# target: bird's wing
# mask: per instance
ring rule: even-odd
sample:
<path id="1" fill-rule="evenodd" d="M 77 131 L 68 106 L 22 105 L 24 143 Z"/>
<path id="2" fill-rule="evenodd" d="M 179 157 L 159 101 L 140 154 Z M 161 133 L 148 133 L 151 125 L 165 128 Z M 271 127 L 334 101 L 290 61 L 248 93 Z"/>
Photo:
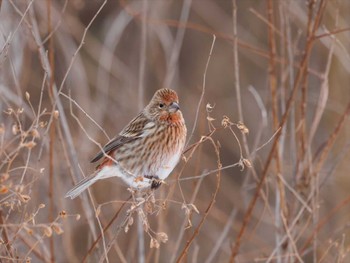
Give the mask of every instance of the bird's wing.
<path id="1" fill-rule="evenodd" d="M 132 120 L 120 133 L 120 134 L 107 143 L 103 148 L 103 150 L 98 153 L 91 161 L 91 164 L 99 160 L 106 154 L 108 154 L 118 148 L 139 138 L 143 137 L 148 134 L 150 129 L 156 125 L 152 121 L 145 117 L 145 116 L 142 112 Z"/>

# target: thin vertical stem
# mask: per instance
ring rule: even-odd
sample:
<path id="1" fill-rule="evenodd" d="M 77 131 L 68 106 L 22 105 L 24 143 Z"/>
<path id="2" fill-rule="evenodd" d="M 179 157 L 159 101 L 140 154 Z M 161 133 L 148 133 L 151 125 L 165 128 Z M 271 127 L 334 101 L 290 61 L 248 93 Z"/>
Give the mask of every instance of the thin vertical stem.
<path id="1" fill-rule="evenodd" d="M 145 84 L 144 86 L 145 76 L 146 61 L 147 39 L 147 22 L 142 20 L 141 21 L 142 25 L 141 30 L 141 42 L 140 59 L 139 82 L 138 89 L 139 87 L 138 94 L 138 105 L 140 111 L 143 107 L 144 93 Z M 137 221 L 137 229 L 138 237 L 137 235 L 138 243 L 138 263 L 145 263 L 145 238 L 144 234 L 143 223 L 140 216 Z M 148 4 L 148 0 L 143 0 L 142 4 L 143 14 L 147 17 Z"/>
<path id="2" fill-rule="evenodd" d="M 140 111 L 144 106 L 144 101 L 143 103 L 144 98 L 144 94 L 145 84 L 144 86 L 145 78 L 146 59 L 147 41 L 147 24 L 146 22 L 141 20 L 142 25 L 141 30 L 141 36 L 140 57 L 139 77 L 138 94 L 138 107 Z M 147 16 L 148 2 L 148 0 L 143 0 L 143 4 L 142 6 L 144 15 Z"/>
<path id="3" fill-rule="evenodd" d="M 140 263 L 144 263 L 145 261 L 145 244 L 144 239 L 145 241 L 144 232 L 143 223 L 141 218 L 139 217 L 138 216 L 137 224 L 138 242 L 138 262 Z M 142 207 L 138 208 L 141 209 L 142 209 Z"/>
<path id="4" fill-rule="evenodd" d="M 296 97 L 297 92 L 301 84 L 304 75 L 307 70 L 307 62 L 309 58 L 315 40 L 314 35 L 319 26 L 321 19 L 326 3 L 325 1 L 321 0 L 320 6 L 312 29 L 312 33 L 307 40 L 305 47 L 305 51 L 301 60 L 300 65 L 294 84 L 293 90 L 292 90 L 287 103 L 285 112 L 281 119 L 279 126 L 283 128 L 285 126 Z M 275 155 L 275 151 L 278 145 L 278 142 L 282 133 L 280 128 L 276 134 L 271 150 L 268 155 L 267 160 L 262 171 L 260 180 L 257 185 L 255 193 L 249 205 L 244 217 L 242 224 L 235 242 L 232 247 L 232 251 L 231 255 L 230 262 L 234 262 L 240 248 L 242 238 L 246 229 L 252 214 L 254 208 L 260 194 L 259 194 L 261 189 L 264 184 L 271 162 Z"/>
<path id="5" fill-rule="evenodd" d="M 180 27 L 178 27 L 172 51 L 170 58 L 169 63 L 167 66 L 167 71 L 166 76 L 164 82 L 164 87 L 168 87 L 172 84 L 176 70 L 176 65 L 178 61 L 179 56 L 183 41 L 186 28 Z M 179 21 L 179 23 L 183 24 L 187 24 L 192 2 L 192 0 L 184 0 Z"/>
<path id="6" fill-rule="evenodd" d="M 269 59 L 268 74 L 269 72 L 269 82 L 271 94 L 272 101 L 272 105 L 273 129 L 277 130 L 279 125 L 278 112 L 277 82 L 277 77 L 276 56 L 277 51 L 276 44 L 275 31 L 273 27 L 276 27 L 274 15 L 274 4 L 272 0 L 267 0 L 268 26 Z M 280 230 L 282 226 L 281 215 L 285 216 L 287 213 L 287 207 L 285 203 L 285 191 L 283 183 L 278 175 L 282 176 L 281 165 L 281 161 L 280 156 L 279 147 L 276 147 L 275 157 L 276 173 L 277 173 L 276 180 L 277 185 L 275 214 L 276 218 L 276 227 Z M 276 231 L 276 243 L 279 243 L 280 237 L 280 231 Z M 279 248 L 280 253 L 277 258 L 277 262 L 281 262 L 281 252 Z"/>
<path id="7" fill-rule="evenodd" d="M 49 212 L 49 222 L 53 222 L 54 218 L 54 197 L 53 199 L 54 193 L 54 158 L 55 136 L 55 125 L 56 123 L 54 118 L 50 124 L 49 141 L 49 194 L 48 192 L 50 205 Z M 54 66 L 54 54 L 53 37 L 51 36 L 48 43 L 49 45 L 48 50 L 49 58 L 49 62 L 51 70 L 51 74 L 49 80 L 49 94 L 52 99 L 54 98 L 53 92 L 54 80 L 55 75 L 54 74 L 55 71 Z M 52 3 L 51 0 L 47 0 L 48 30 L 48 35 L 51 35 L 52 31 L 51 10 Z M 50 255 L 51 253 L 50 261 L 55 263 L 54 238 L 54 234 L 50 238 Z M 53 112 L 55 109 L 53 107 Z"/>

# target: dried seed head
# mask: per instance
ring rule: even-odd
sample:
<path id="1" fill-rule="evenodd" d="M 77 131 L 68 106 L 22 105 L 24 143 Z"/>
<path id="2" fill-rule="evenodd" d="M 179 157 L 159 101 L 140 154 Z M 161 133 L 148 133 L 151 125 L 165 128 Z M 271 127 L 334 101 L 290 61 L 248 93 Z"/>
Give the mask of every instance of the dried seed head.
<path id="1" fill-rule="evenodd" d="M 43 128 L 46 127 L 47 123 L 47 122 L 42 121 L 40 122 L 39 123 L 39 127 Z"/>
<path id="2" fill-rule="evenodd" d="M 160 242 L 165 243 L 168 241 L 168 235 L 166 233 L 162 232 L 161 232 L 157 234 L 157 237 Z"/>
<path id="3" fill-rule="evenodd" d="M 237 126 L 237 127 L 243 134 L 247 134 L 249 133 L 249 129 L 247 128 L 243 122 L 239 121 L 236 126 Z"/>
<path id="4" fill-rule="evenodd" d="M 58 224 L 54 223 L 51 227 L 54 232 L 58 235 L 62 234 L 64 231 L 63 230 Z"/>
<path id="5" fill-rule="evenodd" d="M 24 186 L 21 184 L 16 185 L 14 187 L 14 191 L 20 193 L 22 193 L 24 189 Z"/>
<path id="6" fill-rule="evenodd" d="M 247 159 L 243 158 L 243 161 L 244 165 L 248 167 L 249 168 L 253 167 L 252 166 L 251 162 Z"/>
<path id="7" fill-rule="evenodd" d="M 152 238 L 151 239 L 150 244 L 150 248 L 157 248 L 158 249 L 160 245 L 158 241 L 156 239 Z"/>
<path id="8" fill-rule="evenodd" d="M 12 131 L 13 135 L 17 135 L 20 131 L 20 129 L 18 125 L 16 124 L 15 123 L 12 127 Z"/>
<path id="9" fill-rule="evenodd" d="M 21 194 L 19 194 L 20 198 L 23 203 L 26 203 L 31 199 L 29 195 Z"/>
<path id="10" fill-rule="evenodd" d="M 224 115 L 221 123 L 224 128 L 228 128 L 227 127 L 232 125 L 232 123 L 229 118 L 225 115 Z"/>
<path id="11" fill-rule="evenodd" d="M 29 102 L 30 98 L 30 95 L 26 90 L 25 95 L 26 98 Z"/>
<path id="12" fill-rule="evenodd" d="M 57 119 L 59 118 L 59 111 L 57 110 L 56 109 L 53 113 L 54 118 Z"/>
<path id="13" fill-rule="evenodd" d="M 206 111 L 209 112 L 210 112 L 214 109 L 215 105 L 210 105 L 212 104 L 208 103 L 206 105 Z"/>
<path id="14" fill-rule="evenodd" d="M 41 203 L 39 206 L 40 209 L 45 208 L 45 204 Z"/>
<path id="15" fill-rule="evenodd" d="M 161 205 L 161 206 L 164 211 L 167 207 L 167 202 L 165 201 L 163 201 Z"/>
<path id="16" fill-rule="evenodd" d="M 62 210 L 59 214 L 60 217 L 64 219 L 67 218 L 67 214 L 65 210 Z"/>
<path id="17" fill-rule="evenodd" d="M 42 227 L 44 228 L 44 233 L 47 237 L 51 237 L 53 232 L 51 227 L 47 226 Z"/>
<path id="18" fill-rule="evenodd" d="M 28 141 L 30 142 L 23 143 L 21 146 L 25 148 L 31 149 L 36 146 L 36 143 L 33 141 Z"/>
<path id="19" fill-rule="evenodd" d="M 11 115 L 14 111 L 12 108 L 8 108 L 7 111 L 4 111 L 6 114 Z"/>
<path id="20" fill-rule="evenodd" d="M 37 129 L 32 129 L 30 132 L 31 136 L 35 138 L 40 138 L 40 134 Z"/>

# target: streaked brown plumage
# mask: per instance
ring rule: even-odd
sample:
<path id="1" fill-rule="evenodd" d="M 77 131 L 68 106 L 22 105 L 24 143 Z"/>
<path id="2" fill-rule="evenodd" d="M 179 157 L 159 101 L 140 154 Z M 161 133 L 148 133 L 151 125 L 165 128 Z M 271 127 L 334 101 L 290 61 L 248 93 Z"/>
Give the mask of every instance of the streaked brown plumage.
<path id="1" fill-rule="evenodd" d="M 103 147 L 103 151 L 99 152 L 90 162 L 96 162 L 102 159 L 101 163 L 97 167 L 96 173 L 84 179 L 65 195 L 74 198 L 91 185 L 98 180 L 115 176 L 121 178 L 130 187 L 139 189 L 149 187 L 157 188 L 160 183 L 158 180 L 164 180 L 169 175 L 176 165 L 180 158 L 185 144 L 186 136 L 187 132 L 184 120 L 178 104 L 178 97 L 175 91 L 168 89 L 160 89 L 155 94 L 147 106 L 113 139 Z"/>

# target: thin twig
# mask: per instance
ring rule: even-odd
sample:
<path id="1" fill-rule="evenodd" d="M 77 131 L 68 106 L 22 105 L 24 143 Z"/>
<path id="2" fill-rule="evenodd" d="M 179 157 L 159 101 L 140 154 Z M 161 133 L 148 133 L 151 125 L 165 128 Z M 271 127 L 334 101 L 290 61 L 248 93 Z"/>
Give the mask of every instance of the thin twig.
<path id="1" fill-rule="evenodd" d="M 215 202 L 217 193 L 218 193 L 220 187 L 221 177 L 221 172 L 219 169 L 217 176 L 216 187 L 209 204 L 208 205 L 207 209 L 205 210 L 204 214 L 195 230 L 194 231 L 192 235 L 186 243 L 185 247 L 176 261 L 178 263 L 182 262 L 183 258 L 186 256 L 191 245 L 195 238 L 199 233 L 199 232 L 203 225 L 209 213 Z M 219 152 L 218 147 L 212 139 L 209 140 L 211 141 L 216 153 L 217 161 L 218 168 L 222 167 L 221 166 L 220 156 Z"/>
<path id="2" fill-rule="evenodd" d="M 207 71 L 211 57 L 215 43 L 216 37 L 217 36 L 213 35 L 213 38 L 207 61 L 206 64 L 203 76 L 203 80 L 202 91 L 199 101 L 197 105 L 196 113 L 194 122 L 193 127 L 187 142 L 186 147 L 190 142 L 193 136 L 197 125 L 199 114 L 200 108 L 204 97 L 206 86 L 206 79 Z"/>
<path id="3" fill-rule="evenodd" d="M 117 211 L 116 213 L 109 222 L 103 229 L 103 232 L 98 235 L 98 236 L 92 244 L 89 249 L 85 255 L 82 260 L 82 262 L 87 262 L 88 258 L 91 254 L 94 249 L 102 237 L 102 236 L 109 228 L 118 217 L 120 213 L 125 205 L 131 199 L 131 195 L 127 200 L 125 200 Z"/>

